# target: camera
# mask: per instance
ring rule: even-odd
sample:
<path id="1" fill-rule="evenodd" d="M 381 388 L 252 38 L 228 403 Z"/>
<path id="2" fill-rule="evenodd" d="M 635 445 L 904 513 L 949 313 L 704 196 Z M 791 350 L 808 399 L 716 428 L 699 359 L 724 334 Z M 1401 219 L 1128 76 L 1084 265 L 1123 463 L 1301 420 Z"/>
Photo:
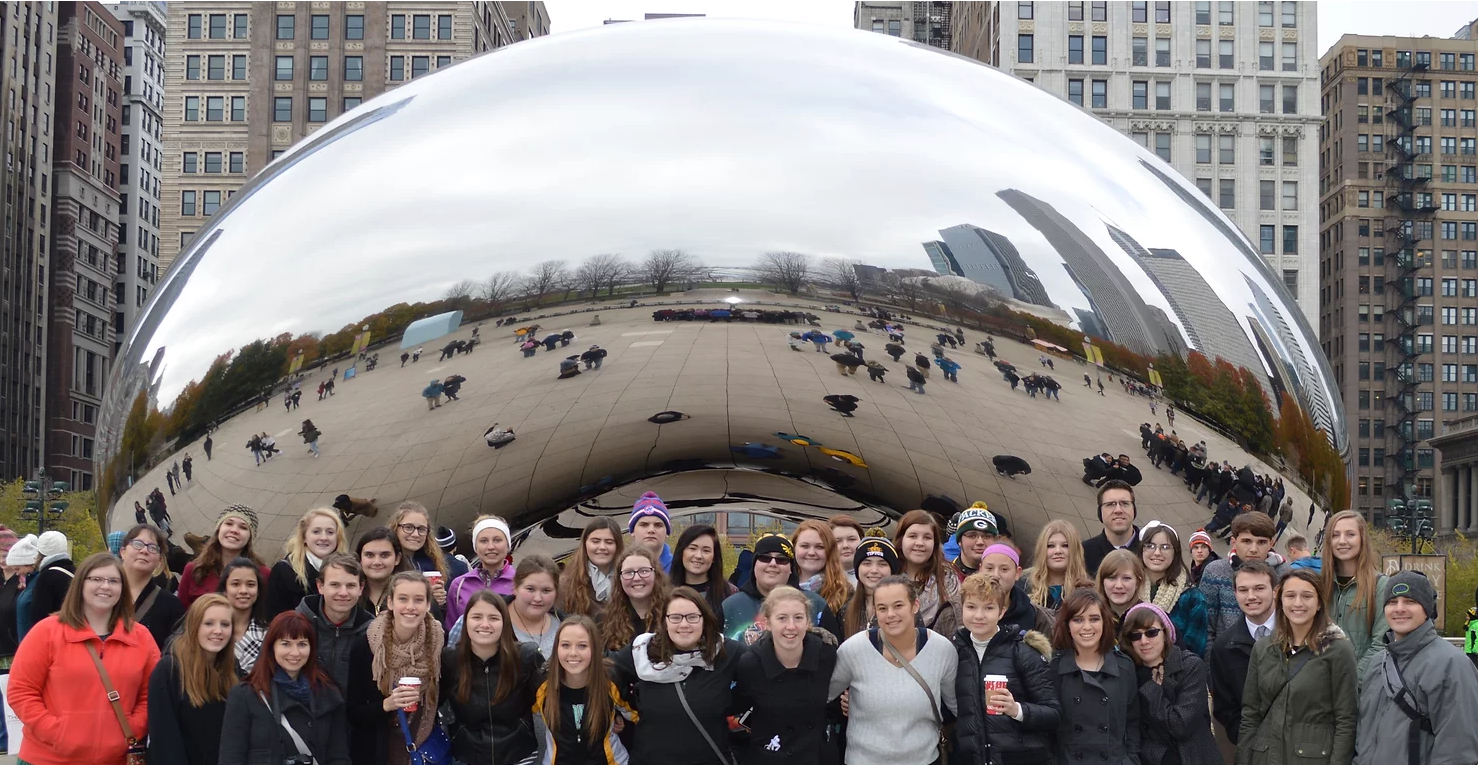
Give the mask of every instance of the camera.
<path id="1" fill-rule="evenodd" d="M 300 754 L 296 754 L 283 759 L 283 765 L 313 765 L 313 759 L 309 756 Z"/>

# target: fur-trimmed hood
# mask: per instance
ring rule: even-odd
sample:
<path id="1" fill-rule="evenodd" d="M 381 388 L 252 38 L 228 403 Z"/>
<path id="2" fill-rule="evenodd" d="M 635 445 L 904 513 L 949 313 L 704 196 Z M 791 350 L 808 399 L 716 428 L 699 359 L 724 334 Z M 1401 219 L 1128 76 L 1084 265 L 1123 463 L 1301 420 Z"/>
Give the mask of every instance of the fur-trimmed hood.
<path id="1" fill-rule="evenodd" d="M 1027 630 L 1022 637 L 1022 642 L 1040 654 L 1044 660 L 1050 660 L 1053 652 L 1049 638 L 1042 633 L 1035 630 Z"/>

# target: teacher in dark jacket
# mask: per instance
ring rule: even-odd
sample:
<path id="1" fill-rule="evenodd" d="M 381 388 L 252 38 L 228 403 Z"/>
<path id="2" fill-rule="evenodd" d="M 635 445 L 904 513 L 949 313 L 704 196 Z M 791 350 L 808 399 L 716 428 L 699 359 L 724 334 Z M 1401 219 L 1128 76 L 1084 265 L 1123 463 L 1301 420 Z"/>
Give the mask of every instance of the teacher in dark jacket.
<path id="1" fill-rule="evenodd" d="M 1177 646 L 1175 629 L 1169 616 L 1159 607 L 1150 603 L 1140 603 L 1130 608 L 1120 625 L 1120 650 L 1134 661 L 1139 689 L 1142 727 L 1141 762 L 1145 765 L 1190 765 L 1216 762 L 1221 756 L 1211 730 L 1206 667 L 1197 655 Z"/>
<path id="2" fill-rule="evenodd" d="M 768 630 L 739 658 L 736 688 L 738 707 L 752 710 L 746 722 L 750 730 L 747 746 L 740 751 L 739 762 L 749 765 L 792 763 L 799 765 L 838 765 L 840 759 L 833 721 L 840 722 L 840 705 L 828 705 L 829 682 L 837 660 L 836 637 L 821 629 L 811 629 L 813 604 L 802 590 L 783 585 L 770 591 L 761 608 Z"/>
<path id="3" fill-rule="evenodd" d="M 1133 524 L 1137 514 L 1133 486 L 1121 480 L 1105 480 L 1099 486 L 1097 497 L 1098 518 L 1103 525 L 1103 532 L 1083 542 L 1085 565 L 1090 576 L 1095 575 L 1100 564 L 1105 556 L 1114 549 L 1130 549 L 1137 558 L 1140 554 L 1139 529 Z"/>
<path id="4" fill-rule="evenodd" d="M 219 752 L 219 765 L 281 765 L 292 757 L 309 757 L 320 765 L 350 765 L 345 701 L 331 679 L 318 665 L 316 655 L 316 632 L 303 614 L 289 612 L 277 615 L 269 627 L 263 640 L 263 649 L 250 676 L 229 692 Z M 299 749 L 278 720 L 285 722 L 304 742 Z"/>
<path id="5" fill-rule="evenodd" d="M 626 698 L 636 698 L 639 721 L 635 734 L 632 762 L 683 765 L 726 765 L 731 761 L 726 716 L 735 711 L 732 688 L 744 645 L 722 637 L 720 625 L 704 598 L 691 588 L 681 587 L 672 592 L 666 603 L 653 604 L 663 614 L 656 633 L 643 633 L 613 657 L 618 682 Z M 695 726 L 684 705 L 684 699 L 703 730 Z"/>

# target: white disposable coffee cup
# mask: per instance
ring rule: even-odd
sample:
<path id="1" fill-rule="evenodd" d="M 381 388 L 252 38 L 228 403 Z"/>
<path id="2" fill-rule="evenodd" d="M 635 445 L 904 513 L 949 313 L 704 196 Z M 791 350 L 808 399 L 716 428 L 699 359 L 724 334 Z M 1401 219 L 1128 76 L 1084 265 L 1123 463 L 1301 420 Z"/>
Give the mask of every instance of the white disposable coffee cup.
<path id="1" fill-rule="evenodd" d="M 418 695 L 422 682 L 419 677 L 410 676 L 401 678 L 398 682 L 398 686 L 405 686 L 416 687 Z M 406 713 L 414 713 L 418 708 L 418 702 L 413 704 L 405 709 Z"/>
<path id="2" fill-rule="evenodd" d="M 1000 675 L 986 675 L 983 679 L 984 689 L 987 695 L 993 690 L 1006 690 L 1008 685 L 1008 677 Z M 987 705 L 987 713 L 992 715 L 1000 713 L 991 710 Z"/>
<path id="3" fill-rule="evenodd" d="M 424 572 L 424 577 L 431 582 L 438 582 L 442 577 L 441 571 L 432 571 Z"/>

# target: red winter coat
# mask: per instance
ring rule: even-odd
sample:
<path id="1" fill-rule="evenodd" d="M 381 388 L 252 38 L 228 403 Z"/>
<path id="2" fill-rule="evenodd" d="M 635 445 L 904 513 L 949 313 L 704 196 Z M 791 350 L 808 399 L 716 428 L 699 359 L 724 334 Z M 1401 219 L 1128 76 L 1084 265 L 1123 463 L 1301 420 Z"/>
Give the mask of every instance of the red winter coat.
<path id="1" fill-rule="evenodd" d="M 74 765 L 78 763 L 122 765 L 126 758 L 126 740 L 96 668 L 85 646 L 89 641 L 97 649 L 125 711 L 134 736 L 142 742 L 147 735 L 147 689 L 149 677 L 161 655 L 149 630 L 138 623 L 126 631 L 121 624 L 102 642 L 90 628 L 76 629 L 65 625 L 54 615 L 39 622 L 20 644 L 11 669 L 7 699 L 25 728 L 19 758 L 34 765 Z"/>

